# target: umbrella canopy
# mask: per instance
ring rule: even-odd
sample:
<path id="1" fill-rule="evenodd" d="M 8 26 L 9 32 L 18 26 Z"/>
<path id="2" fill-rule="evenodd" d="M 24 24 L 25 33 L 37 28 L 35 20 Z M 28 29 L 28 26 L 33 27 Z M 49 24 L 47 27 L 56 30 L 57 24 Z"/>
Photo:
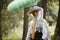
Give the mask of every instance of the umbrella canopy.
<path id="1" fill-rule="evenodd" d="M 10 11 L 15 11 L 19 9 L 20 11 L 21 9 L 34 5 L 32 4 L 41 0 L 15 0 L 13 1 L 8 5 L 7 10 Z"/>

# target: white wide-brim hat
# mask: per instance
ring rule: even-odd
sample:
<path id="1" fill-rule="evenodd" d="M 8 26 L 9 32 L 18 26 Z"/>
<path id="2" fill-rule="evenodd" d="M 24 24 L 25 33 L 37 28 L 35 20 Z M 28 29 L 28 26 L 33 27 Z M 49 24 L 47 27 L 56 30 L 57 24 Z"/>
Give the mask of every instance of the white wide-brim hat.
<path id="1" fill-rule="evenodd" d="M 40 11 L 41 10 L 39 6 L 35 6 L 31 8 L 28 12 L 29 15 L 30 13 L 31 15 L 32 11 L 37 10 L 35 11 Z"/>

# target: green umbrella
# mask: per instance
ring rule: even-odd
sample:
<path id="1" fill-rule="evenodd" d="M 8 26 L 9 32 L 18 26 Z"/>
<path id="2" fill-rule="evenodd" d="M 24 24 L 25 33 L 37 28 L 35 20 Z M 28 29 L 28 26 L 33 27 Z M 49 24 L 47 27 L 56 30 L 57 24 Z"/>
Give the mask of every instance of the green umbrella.
<path id="1" fill-rule="evenodd" d="M 33 3 L 40 1 L 41 0 L 15 0 L 13 1 L 8 5 L 7 10 L 10 11 L 15 11 L 19 9 L 20 10 L 24 8 L 32 6 Z"/>

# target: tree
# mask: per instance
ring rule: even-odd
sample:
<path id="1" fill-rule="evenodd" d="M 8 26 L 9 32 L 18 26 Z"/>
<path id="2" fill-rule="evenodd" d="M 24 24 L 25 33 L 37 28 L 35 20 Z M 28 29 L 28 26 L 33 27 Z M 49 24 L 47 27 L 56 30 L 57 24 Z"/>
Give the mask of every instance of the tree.
<path id="1" fill-rule="evenodd" d="M 59 9 L 57 21 L 57 23 L 55 31 L 53 40 L 60 40 L 60 9 Z"/>
<path id="2" fill-rule="evenodd" d="M 29 9 L 30 8 L 25 8 L 24 11 L 24 20 L 23 31 L 23 36 L 22 40 L 25 40 L 27 32 L 28 26 L 28 18 L 27 13 Z"/>
<path id="3" fill-rule="evenodd" d="M 47 6 L 47 0 L 42 0 L 42 5 L 41 3 L 43 10 L 44 8 L 44 18 L 46 18 Z"/>
<path id="4" fill-rule="evenodd" d="M 0 23 L 1 21 L 1 13 L 3 6 L 3 0 L 0 0 Z M 2 28 L 0 24 L 0 40 L 2 40 Z"/>

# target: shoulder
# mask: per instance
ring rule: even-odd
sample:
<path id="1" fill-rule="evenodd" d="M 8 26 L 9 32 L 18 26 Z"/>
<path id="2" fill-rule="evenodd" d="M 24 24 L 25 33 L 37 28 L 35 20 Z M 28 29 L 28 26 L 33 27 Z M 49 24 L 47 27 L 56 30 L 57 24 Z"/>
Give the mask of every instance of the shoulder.
<path id="1" fill-rule="evenodd" d="M 46 19 L 43 19 L 45 23 L 46 21 L 47 23 Z"/>
<path id="2" fill-rule="evenodd" d="M 45 24 L 47 24 L 47 23 L 46 19 L 43 19 Z"/>
<path id="3" fill-rule="evenodd" d="M 48 22 L 44 19 L 44 23 L 46 26 L 47 28 L 49 26 Z"/>

